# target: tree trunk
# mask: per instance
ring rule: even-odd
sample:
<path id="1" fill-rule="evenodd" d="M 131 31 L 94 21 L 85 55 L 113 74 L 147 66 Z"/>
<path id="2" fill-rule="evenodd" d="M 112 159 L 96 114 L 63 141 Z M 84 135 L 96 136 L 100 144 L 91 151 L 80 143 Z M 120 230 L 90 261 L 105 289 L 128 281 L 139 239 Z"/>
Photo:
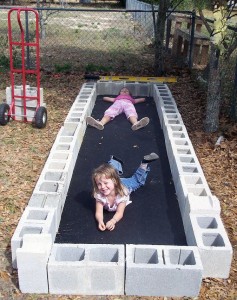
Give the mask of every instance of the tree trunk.
<path id="1" fill-rule="evenodd" d="M 206 132 L 214 132 L 218 130 L 219 124 L 219 116 L 221 100 L 221 85 L 220 70 L 220 66 L 219 62 L 220 54 L 219 48 L 212 43 L 211 44 L 210 61 L 209 68 L 208 91 L 207 95 L 207 99 L 206 116 L 204 124 L 204 128 Z"/>
<path id="2" fill-rule="evenodd" d="M 160 76 L 164 75 L 164 44 L 165 30 L 166 14 L 169 7 L 169 0 L 160 0 L 159 5 L 158 17 L 157 18 L 155 34 L 155 74 L 156 76 Z"/>
<path id="3" fill-rule="evenodd" d="M 231 113 L 230 111 L 231 119 L 235 122 L 237 122 L 237 60 L 236 63 L 235 72 L 234 87 L 231 100 Z"/>

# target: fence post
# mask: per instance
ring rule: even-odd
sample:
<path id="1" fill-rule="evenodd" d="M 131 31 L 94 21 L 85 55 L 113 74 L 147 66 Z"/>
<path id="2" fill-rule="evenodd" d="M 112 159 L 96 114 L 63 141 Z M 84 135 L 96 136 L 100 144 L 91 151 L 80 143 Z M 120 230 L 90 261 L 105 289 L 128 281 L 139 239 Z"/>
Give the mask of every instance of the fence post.
<path id="1" fill-rule="evenodd" d="M 194 37 L 195 25 L 196 13 L 194 9 L 192 12 L 191 29 L 191 33 L 189 49 L 189 55 L 188 64 L 190 69 L 192 68 L 193 64 L 193 51 Z"/>

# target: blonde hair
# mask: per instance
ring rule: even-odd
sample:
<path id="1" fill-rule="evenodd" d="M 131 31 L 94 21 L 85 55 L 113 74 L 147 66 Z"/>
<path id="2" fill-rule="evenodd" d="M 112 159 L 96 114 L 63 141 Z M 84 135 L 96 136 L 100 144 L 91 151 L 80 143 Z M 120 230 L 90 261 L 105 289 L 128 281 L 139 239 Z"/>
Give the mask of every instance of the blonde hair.
<path id="1" fill-rule="evenodd" d="M 106 163 L 101 165 L 100 166 L 93 170 L 92 176 L 93 190 L 93 197 L 96 193 L 100 193 L 99 192 L 96 182 L 96 178 L 100 178 L 104 175 L 106 178 L 107 179 L 111 179 L 114 183 L 115 189 L 115 193 L 116 195 L 125 196 L 125 191 L 118 174 L 114 167 L 107 163 L 106 165 Z"/>

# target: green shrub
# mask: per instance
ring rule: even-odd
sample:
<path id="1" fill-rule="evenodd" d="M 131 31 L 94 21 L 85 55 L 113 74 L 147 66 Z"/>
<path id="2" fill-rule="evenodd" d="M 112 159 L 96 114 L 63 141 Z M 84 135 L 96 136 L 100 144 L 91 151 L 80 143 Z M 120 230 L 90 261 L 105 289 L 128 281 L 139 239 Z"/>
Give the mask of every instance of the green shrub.
<path id="1" fill-rule="evenodd" d="M 9 70 L 10 68 L 10 62 L 9 57 L 8 57 L 4 55 L 0 55 L 0 68 L 1 72 L 3 70 Z"/>
<path id="2" fill-rule="evenodd" d="M 112 68 L 107 66 L 106 67 L 101 65 L 96 65 L 92 63 L 90 64 L 89 64 L 85 67 L 85 71 L 88 72 L 108 72 L 112 70 Z"/>
<path id="3" fill-rule="evenodd" d="M 72 69 L 72 68 L 71 64 L 67 63 L 63 63 L 65 64 L 55 64 L 54 66 L 56 74 L 57 73 L 69 73 Z"/>

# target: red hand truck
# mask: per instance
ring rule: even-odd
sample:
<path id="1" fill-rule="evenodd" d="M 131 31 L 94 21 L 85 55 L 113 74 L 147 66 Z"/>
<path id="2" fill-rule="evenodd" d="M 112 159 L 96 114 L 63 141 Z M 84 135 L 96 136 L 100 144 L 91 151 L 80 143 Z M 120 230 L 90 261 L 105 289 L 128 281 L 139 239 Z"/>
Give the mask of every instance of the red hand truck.
<path id="1" fill-rule="evenodd" d="M 30 122 L 37 128 L 45 128 L 47 121 L 47 111 L 45 106 L 41 97 L 40 80 L 40 62 L 39 39 L 39 18 L 38 13 L 36 10 L 29 8 L 12 8 L 8 13 L 8 32 L 9 42 L 10 64 L 10 72 L 11 86 L 10 95 L 10 103 L 4 103 L 0 104 L 0 125 L 5 125 L 9 122 L 10 118 L 17 121 Z M 19 27 L 18 39 L 13 38 L 12 15 L 16 15 Z M 29 12 L 35 23 L 35 27 L 29 39 L 28 26 Z M 28 77 L 35 82 L 36 86 L 34 89 L 27 85 Z M 29 66 L 27 59 L 29 55 L 34 56 L 33 66 Z M 15 54 L 16 50 L 19 53 L 20 48 L 20 55 L 21 59 L 16 59 Z M 26 21 L 24 26 L 21 20 L 24 16 Z M 16 85 L 16 82 L 20 80 L 21 85 Z M 26 13 L 23 17 L 21 13 Z"/>

